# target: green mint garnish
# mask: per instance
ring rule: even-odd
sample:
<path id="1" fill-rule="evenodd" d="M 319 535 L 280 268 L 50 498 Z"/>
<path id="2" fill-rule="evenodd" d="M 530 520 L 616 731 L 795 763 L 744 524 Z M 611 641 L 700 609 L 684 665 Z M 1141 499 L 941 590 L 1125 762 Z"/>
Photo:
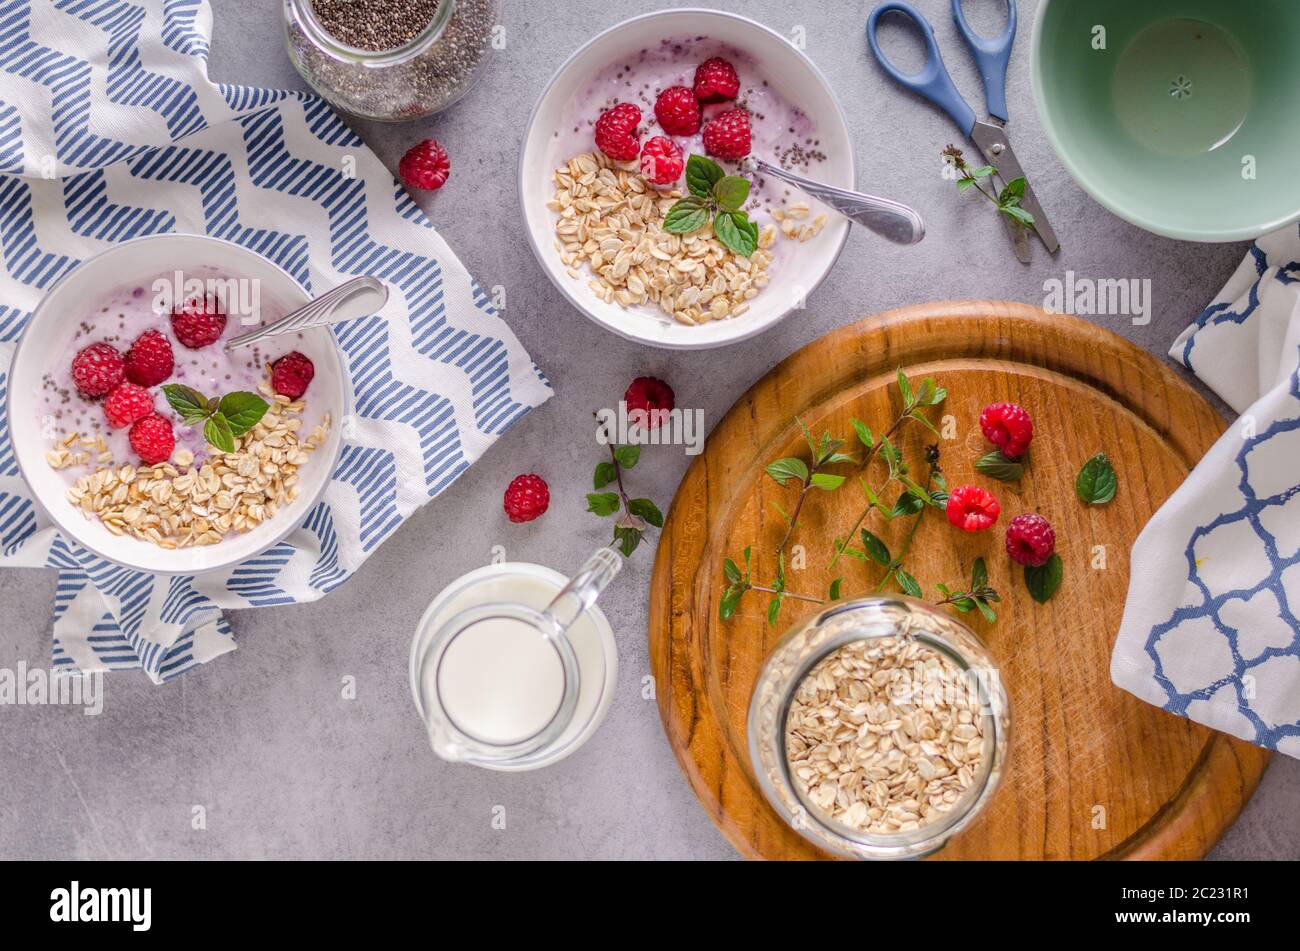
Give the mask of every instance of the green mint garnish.
<path id="1" fill-rule="evenodd" d="M 980 473 L 996 480 L 1007 482 L 1016 482 L 1023 476 L 1024 466 L 1022 462 L 1008 459 L 999 451 L 995 450 L 977 460 L 974 467 Z"/>
<path id="2" fill-rule="evenodd" d="M 1063 578 L 1063 564 L 1059 554 L 1053 554 L 1047 563 L 1041 566 L 1026 566 L 1024 570 L 1025 581 L 1028 589 L 1034 600 L 1039 603 L 1045 603 L 1050 600 L 1059 588 Z"/>
<path id="3" fill-rule="evenodd" d="M 1114 468 L 1105 454 L 1099 452 L 1085 463 L 1076 479 L 1076 492 L 1081 501 L 1089 505 L 1103 505 L 1114 499 L 1117 489 L 1117 478 Z"/>
<path id="4" fill-rule="evenodd" d="M 686 177 L 689 196 L 676 202 L 666 215 L 663 227 L 667 232 L 675 234 L 691 234 L 712 222 L 715 237 L 726 247 L 740 256 L 750 257 L 758 247 L 758 228 L 741 208 L 750 195 L 750 182 L 742 176 L 728 176 L 718 164 L 700 155 L 691 155 L 687 161 Z"/>
<path id="5" fill-rule="evenodd" d="M 202 425 L 205 440 L 219 451 L 229 453 L 236 450 L 235 440 L 249 431 L 262 419 L 269 407 L 268 402 L 255 393 L 243 391 L 232 392 L 220 398 L 207 398 L 192 388 L 181 384 L 169 384 L 161 387 L 169 403 L 186 425 L 195 426 Z"/>

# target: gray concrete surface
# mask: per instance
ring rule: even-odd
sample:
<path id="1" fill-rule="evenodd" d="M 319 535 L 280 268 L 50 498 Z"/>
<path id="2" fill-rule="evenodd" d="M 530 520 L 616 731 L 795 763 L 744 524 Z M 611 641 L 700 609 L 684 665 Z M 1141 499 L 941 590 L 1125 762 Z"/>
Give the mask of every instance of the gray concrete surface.
<path id="1" fill-rule="evenodd" d="M 135 674 L 110 678 L 102 717 L 58 707 L 0 707 L 0 858 L 479 858 L 724 859 L 736 856 L 693 797 L 666 744 L 653 703 L 641 698 L 651 549 L 640 550 L 605 602 L 621 651 L 621 679 L 608 721 L 587 746 L 562 764 L 534 774 L 504 775 L 442 764 L 428 750 L 407 693 L 406 660 L 411 631 L 429 599 L 454 577 L 489 560 L 491 545 L 504 545 L 509 557 L 569 569 L 605 537 L 608 524 L 583 513 L 583 494 L 597 453 L 588 436 L 591 410 L 614 403 L 634 375 L 655 374 L 674 384 L 680 405 L 702 407 L 712 424 L 752 382 L 793 350 L 860 315 L 935 298 L 1008 298 L 1042 303 L 1044 281 L 1071 268 L 1088 277 L 1151 277 L 1156 307 L 1148 327 L 1104 318 L 1108 326 L 1159 355 L 1228 278 L 1245 246 L 1196 246 L 1159 238 L 1129 226 L 1090 201 L 1067 176 L 1039 131 L 1028 85 L 1028 26 L 1035 2 L 1024 0 L 1009 93 L 1017 149 L 1065 246 L 1055 262 L 1039 252 L 1032 267 L 1017 266 L 992 215 L 939 178 L 937 152 L 955 136 L 946 118 L 891 86 L 867 56 L 861 31 L 870 3 L 713 0 L 785 33 L 803 25 L 809 53 L 828 75 L 856 132 L 861 186 L 912 202 L 928 217 L 929 238 L 915 249 L 897 249 L 855 232 L 837 269 L 802 313 L 755 340 L 721 351 L 679 354 L 646 349 L 608 336 L 566 305 L 544 277 L 519 230 L 514 170 L 522 129 L 535 96 L 556 66 L 591 33 L 658 4 L 621 0 L 504 0 L 508 46 L 470 97 L 444 116 L 401 126 L 355 126 L 390 167 L 417 138 L 437 135 L 454 158 L 452 183 L 424 206 L 480 281 L 508 288 L 508 320 L 556 385 L 556 397 L 507 436 L 458 483 L 408 522 L 346 585 L 314 605 L 236 613 L 239 650 L 162 688 Z M 279 3 L 217 0 L 211 75 L 218 80 L 274 86 L 301 86 L 280 48 Z M 1216 858 L 1300 858 L 1300 761 L 1278 758 L 1247 810 L 1213 853 Z M 48 663 L 53 572 L 0 571 L 0 666 Z M 510 526 L 499 508 L 503 485 L 525 470 L 545 474 L 555 498 L 547 518 L 527 526 Z M 635 483 L 666 506 L 688 461 L 667 448 L 646 453 Z M 941 0 L 915 0 L 933 19 L 960 88 L 976 96 L 979 83 Z M 341 677 L 356 678 L 357 699 L 341 700 Z M 204 807 L 206 829 L 193 829 L 194 807 Z M 492 828 L 496 806 L 505 808 L 506 829 Z M 1002 5 L 968 2 L 972 16 Z"/>

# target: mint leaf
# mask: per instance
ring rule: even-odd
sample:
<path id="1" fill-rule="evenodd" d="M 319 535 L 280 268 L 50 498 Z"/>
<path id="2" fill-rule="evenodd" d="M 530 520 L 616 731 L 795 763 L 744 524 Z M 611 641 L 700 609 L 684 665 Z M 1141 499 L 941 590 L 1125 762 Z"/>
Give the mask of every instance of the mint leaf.
<path id="1" fill-rule="evenodd" d="M 715 184 L 725 177 L 725 172 L 718 164 L 703 156 L 694 154 L 688 157 L 685 174 L 688 189 L 692 195 L 701 198 L 709 197 Z"/>
<path id="2" fill-rule="evenodd" d="M 613 463 L 609 462 L 602 462 L 596 465 L 593 477 L 593 488 L 599 490 L 614 481 L 617 477 L 617 472 Z"/>
<path id="3" fill-rule="evenodd" d="M 646 498 L 637 498 L 629 501 L 628 508 L 631 513 L 641 518 L 649 524 L 657 528 L 662 528 L 664 520 L 663 514 L 651 500 Z"/>
<path id="4" fill-rule="evenodd" d="M 833 601 L 839 600 L 841 596 L 842 578 L 836 578 L 831 582 L 829 590 L 829 596 L 828 600 Z"/>
<path id="5" fill-rule="evenodd" d="M 978 590 L 986 586 L 988 582 L 988 576 L 987 567 L 984 558 L 978 557 L 973 564 L 971 586 L 972 590 Z"/>
<path id="6" fill-rule="evenodd" d="M 1022 477 L 1024 470 L 1023 463 L 1007 459 L 1000 451 L 993 451 L 977 460 L 974 466 L 976 471 L 991 478 L 1006 482 L 1018 481 Z"/>
<path id="7" fill-rule="evenodd" d="M 720 620 L 728 620 L 733 617 L 738 606 L 741 597 L 746 589 L 742 587 L 733 585 L 727 589 L 720 602 L 719 611 Z"/>
<path id="8" fill-rule="evenodd" d="M 758 228 L 743 211 L 727 211 L 716 214 L 713 224 L 714 234 L 723 245 L 742 257 L 750 257 L 758 247 Z"/>
<path id="9" fill-rule="evenodd" d="M 640 445 L 623 445 L 617 447 L 614 452 L 615 457 L 619 465 L 625 469 L 630 469 L 635 467 L 639 460 L 641 449 Z"/>
<path id="10" fill-rule="evenodd" d="M 224 416 L 218 412 L 209 417 L 204 426 L 204 436 L 208 443 L 223 453 L 231 453 L 235 451 L 234 435 L 228 422 Z"/>
<path id="11" fill-rule="evenodd" d="M 728 581 L 732 584 L 739 584 L 742 580 L 742 576 L 739 568 L 732 559 L 726 558 L 724 561 L 724 573 Z"/>
<path id="12" fill-rule="evenodd" d="M 1018 206 L 1010 205 L 1004 205 L 999 207 L 999 211 L 1016 221 L 1026 226 L 1032 226 L 1036 223 L 1033 215 Z"/>
<path id="13" fill-rule="evenodd" d="M 1005 203 L 1018 204 L 1025 194 L 1027 183 L 1025 177 L 1019 177 L 1007 183 L 999 196 L 999 203 Z"/>
<path id="14" fill-rule="evenodd" d="M 773 598 L 769 604 L 767 615 L 768 624 L 775 627 L 781 608 L 781 598 L 778 596 Z"/>
<path id="15" fill-rule="evenodd" d="M 978 179 L 987 177 L 997 172 L 996 166 L 986 165 L 977 168 L 970 172 L 971 177 Z"/>
<path id="16" fill-rule="evenodd" d="M 770 464 L 765 468 L 765 472 L 778 483 L 785 485 L 789 479 L 794 478 L 802 483 L 807 480 L 809 475 L 807 466 L 801 459 L 794 457 L 787 457 L 776 461 Z"/>
<path id="17" fill-rule="evenodd" d="M 874 445 L 874 437 L 870 429 L 859 419 L 853 418 L 851 423 L 859 439 L 866 448 L 871 449 Z"/>
<path id="18" fill-rule="evenodd" d="M 880 538 L 868 530 L 864 528 L 860 533 L 866 554 L 875 562 L 882 566 L 887 566 L 891 563 L 892 559 L 889 549 Z"/>
<path id="19" fill-rule="evenodd" d="M 1063 578 L 1063 564 L 1059 554 L 1053 554 L 1047 563 L 1040 567 L 1026 566 L 1024 572 L 1025 581 L 1028 589 L 1034 600 L 1041 604 L 1049 601 L 1059 588 Z"/>
<path id="20" fill-rule="evenodd" d="M 812 476 L 810 481 L 812 486 L 823 491 L 833 491 L 841 486 L 844 482 L 846 477 L 824 473 L 817 473 Z"/>
<path id="21" fill-rule="evenodd" d="M 195 390 L 182 384 L 167 384 L 161 387 L 170 406 L 180 415 L 184 422 L 192 424 L 207 418 L 209 412 L 207 399 Z"/>
<path id="22" fill-rule="evenodd" d="M 678 234 L 688 234 L 703 228 L 709 221 L 709 211 L 700 198 L 689 197 L 680 200 L 674 204 L 665 217 L 662 228 L 669 233 Z"/>
<path id="23" fill-rule="evenodd" d="M 615 543 L 626 558 L 630 557 L 640 543 L 642 536 L 642 532 L 634 528 L 622 527 L 615 527 Z"/>
<path id="24" fill-rule="evenodd" d="M 1099 452 L 1085 463 L 1076 479 L 1076 492 L 1081 501 L 1089 505 L 1103 505 L 1114 499 L 1117 489 L 1117 478 L 1114 468 L 1105 454 Z"/>
<path id="25" fill-rule="evenodd" d="M 903 400 L 905 413 L 915 407 L 916 401 L 910 382 L 903 370 L 900 367 L 897 371 L 897 384 Z"/>
<path id="26" fill-rule="evenodd" d="M 921 587 L 917 581 L 912 575 L 901 568 L 895 569 L 895 577 L 900 587 L 906 595 L 916 598 L 921 598 L 923 593 Z"/>
<path id="27" fill-rule="evenodd" d="M 588 493 L 587 497 L 588 507 L 587 511 L 602 517 L 614 514 L 619 509 L 620 499 L 618 493 Z"/>
<path id="28" fill-rule="evenodd" d="M 216 411 L 225 418 L 233 435 L 237 437 L 247 432 L 260 421 L 269 408 L 268 402 L 255 393 L 244 391 L 237 391 L 222 397 Z"/>
<path id="29" fill-rule="evenodd" d="M 719 206 L 725 211 L 735 211 L 741 208 L 749 196 L 750 188 L 750 182 L 745 178 L 738 176 L 726 176 L 715 183 L 712 190 L 712 196 Z"/>

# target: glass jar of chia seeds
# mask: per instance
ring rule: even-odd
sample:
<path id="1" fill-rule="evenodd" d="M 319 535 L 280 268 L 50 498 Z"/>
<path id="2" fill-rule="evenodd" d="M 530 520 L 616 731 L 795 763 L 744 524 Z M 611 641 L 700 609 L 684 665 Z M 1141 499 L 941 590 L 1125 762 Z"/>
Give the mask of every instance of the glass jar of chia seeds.
<path id="1" fill-rule="evenodd" d="M 1007 696 L 997 663 L 978 637 L 965 625 L 929 604 L 903 596 L 874 596 L 834 604 L 786 633 L 766 660 L 752 693 L 747 725 L 751 768 L 768 802 L 792 828 L 815 845 L 838 855 L 862 859 L 921 858 L 938 850 L 987 806 L 1005 775 L 1011 723 Z"/>
<path id="2" fill-rule="evenodd" d="M 393 121 L 417 118 L 445 109 L 460 99 L 476 83 L 492 53 L 499 14 L 499 0 L 416 0 L 400 5 L 384 0 L 284 0 L 286 45 L 290 59 L 311 88 L 340 110 L 365 118 Z"/>

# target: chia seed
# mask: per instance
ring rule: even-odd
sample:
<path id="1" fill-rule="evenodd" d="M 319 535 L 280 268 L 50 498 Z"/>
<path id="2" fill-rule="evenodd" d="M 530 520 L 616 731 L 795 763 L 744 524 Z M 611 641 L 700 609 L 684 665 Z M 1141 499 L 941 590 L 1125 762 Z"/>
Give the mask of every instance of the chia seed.
<path id="1" fill-rule="evenodd" d="M 389 0 L 311 0 L 313 10 L 322 27 L 335 38 L 347 45 L 373 52 L 389 50 L 410 42 L 431 22 L 440 0 L 406 0 L 396 5 Z"/>
<path id="2" fill-rule="evenodd" d="M 309 85 L 337 108 L 362 117 L 389 120 L 417 118 L 449 107 L 470 89 L 491 56 L 500 0 L 406 0 L 400 5 L 387 0 L 288 0 L 285 5 L 287 40 L 291 60 Z"/>

